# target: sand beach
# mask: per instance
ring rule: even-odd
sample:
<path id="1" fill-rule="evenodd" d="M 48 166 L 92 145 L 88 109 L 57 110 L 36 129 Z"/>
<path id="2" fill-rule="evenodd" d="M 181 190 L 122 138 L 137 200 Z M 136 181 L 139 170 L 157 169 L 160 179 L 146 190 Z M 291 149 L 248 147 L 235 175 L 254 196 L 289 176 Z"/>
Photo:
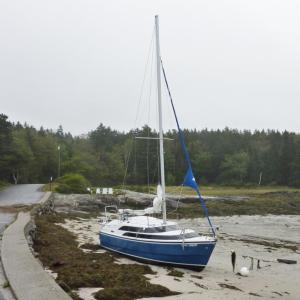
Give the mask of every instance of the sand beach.
<path id="1" fill-rule="evenodd" d="M 299 261 L 300 255 L 300 216 L 285 215 L 281 216 L 270 215 L 262 216 L 249 216 L 212 217 L 213 221 L 218 227 L 218 243 L 207 267 L 201 272 L 177 268 L 181 276 L 170 276 L 168 268 L 160 266 L 151 265 L 152 270 L 157 274 L 146 275 L 151 283 L 163 285 L 173 291 L 181 292 L 180 295 L 158 298 L 143 298 L 146 299 L 164 299 L 168 300 L 183 299 L 191 300 L 200 299 L 299 299 L 300 287 L 299 283 L 300 269 Z M 86 219 L 78 218 L 76 219 L 66 219 L 65 223 L 60 225 L 76 234 L 79 245 L 87 243 L 95 244 L 99 243 L 98 234 L 100 226 L 97 218 Z M 197 230 L 206 224 L 205 220 L 201 218 L 195 219 L 180 219 L 179 224 L 183 227 L 189 227 Z M 231 262 L 231 250 L 235 251 L 237 256 L 235 272 L 233 272 Z M 121 256 L 116 263 L 129 264 L 138 262 Z M 249 268 L 249 274 L 246 278 L 237 274 L 241 267 Z M 277 259 L 297 260 L 296 264 L 279 263 Z M 86 291 L 87 299 L 91 299 L 92 295 Z M 93 251 L 84 249 L 82 251 Z"/>

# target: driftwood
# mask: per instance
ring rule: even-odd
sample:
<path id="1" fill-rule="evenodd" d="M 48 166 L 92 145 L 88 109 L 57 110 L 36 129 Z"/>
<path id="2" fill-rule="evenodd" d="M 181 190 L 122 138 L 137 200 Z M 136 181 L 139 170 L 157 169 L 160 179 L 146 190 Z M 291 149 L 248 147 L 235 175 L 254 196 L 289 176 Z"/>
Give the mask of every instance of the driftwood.
<path id="1" fill-rule="evenodd" d="M 280 263 L 291 264 L 297 264 L 297 261 L 295 260 L 282 259 L 278 259 L 276 260 Z"/>
<path id="2" fill-rule="evenodd" d="M 257 263 L 257 268 L 260 268 L 259 262 L 261 261 L 266 262 L 273 263 L 271 262 L 276 262 L 288 264 L 297 264 L 297 261 L 295 260 L 283 259 L 279 259 L 279 258 L 275 260 L 267 260 L 251 256 L 246 256 L 244 255 L 242 256 L 244 259 L 249 258 L 251 259 L 251 266 L 253 270 L 253 261 L 254 259 L 257 260 L 258 264 Z"/>

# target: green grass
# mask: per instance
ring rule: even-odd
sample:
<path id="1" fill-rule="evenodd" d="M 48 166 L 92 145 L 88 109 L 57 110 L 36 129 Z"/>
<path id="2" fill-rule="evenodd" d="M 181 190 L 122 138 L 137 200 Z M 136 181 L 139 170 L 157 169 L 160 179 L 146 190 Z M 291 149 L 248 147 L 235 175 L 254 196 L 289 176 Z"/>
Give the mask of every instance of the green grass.
<path id="1" fill-rule="evenodd" d="M 200 187 L 203 196 L 247 196 L 252 195 L 269 193 L 276 192 L 300 192 L 300 188 L 292 188 L 284 186 L 262 186 L 242 187 L 222 186 L 204 186 Z M 174 193 L 176 194 L 181 192 L 181 187 L 170 186 L 166 188 L 166 193 Z M 187 195 L 191 195 L 196 194 L 193 189 L 186 187 L 182 187 L 182 194 Z"/>
<path id="2" fill-rule="evenodd" d="M 1 190 L 10 185 L 8 182 L 2 181 L 0 179 L 0 190 Z"/>
<path id="3" fill-rule="evenodd" d="M 300 215 L 300 192 L 267 192 L 269 193 L 254 194 L 250 195 L 248 200 L 237 201 L 231 200 L 226 200 L 222 201 L 218 200 L 210 200 L 206 201 L 206 205 L 211 216 L 220 216 L 243 215 L 264 215 L 268 214 L 283 215 Z M 186 218 L 203 217 L 203 212 L 202 208 L 198 200 L 192 203 L 188 203 L 183 207 L 178 208 L 178 210 L 172 214 L 168 214 L 170 218 Z"/>
<path id="4" fill-rule="evenodd" d="M 210 215 L 215 216 L 248 215 L 259 215 L 274 214 L 278 215 L 283 214 L 300 215 L 300 189 L 281 186 L 240 187 L 220 186 L 204 186 L 201 189 L 203 196 L 245 196 L 249 199 L 240 201 L 232 200 L 207 200 L 206 203 Z M 199 201 L 195 199 L 192 203 L 185 203 L 185 207 L 181 207 L 176 211 L 171 213 L 172 209 L 168 210 L 170 218 L 190 218 L 203 216 L 203 211 Z M 187 195 L 195 195 L 195 192 L 191 188 L 170 186 L 166 188 L 168 194 L 169 193 Z M 134 186 L 126 187 L 132 190 L 147 191 L 149 187 L 141 185 L 143 186 Z M 139 206 L 136 204 L 130 208 L 141 209 L 145 206 Z M 151 190 L 154 194 L 156 188 L 155 186 L 150 186 Z"/>
<path id="5" fill-rule="evenodd" d="M 145 185 L 124 185 L 126 186 L 120 185 L 116 185 L 118 186 L 114 186 L 114 189 L 121 190 L 126 189 L 124 190 L 129 190 L 142 193 L 149 193 L 149 189 L 151 194 L 156 192 L 156 185 L 149 185 L 151 186 Z"/>
<path id="6" fill-rule="evenodd" d="M 269 193 L 276 192 L 300 192 L 300 188 L 293 188 L 285 186 L 243 186 L 237 187 L 233 186 L 211 185 L 204 185 L 200 187 L 201 193 L 205 196 L 247 196 L 252 195 Z M 166 186 L 166 192 L 172 194 L 195 195 L 195 191 L 189 187 L 173 186 Z M 129 185 L 124 187 L 126 189 L 134 191 L 148 193 L 148 185 Z M 152 185 L 149 187 L 151 193 L 156 193 L 156 185 Z M 118 188 L 122 188 L 119 185 Z"/>
<path id="7" fill-rule="evenodd" d="M 53 192 L 55 191 L 58 185 L 57 183 L 53 182 L 52 182 L 50 186 L 50 183 L 45 184 L 42 189 L 44 192 L 52 191 Z"/>
<path id="8" fill-rule="evenodd" d="M 243 186 L 237 187 L 233 186 L 211 185 L 204 185 L 200 187 L 200 189 L 203 196 L 247 196 L 263 194 L 267 193 L 280 192 L 300 192 L 300 188 L 295 188 L 284 186 Z M 166 186 L 166 192 L 172 194 L 195 195 L 195 191 L 189 187 L 173 186 Z M 156 193 L 156 185 L 150 185 L 150 187 L 146 185 L 128 185 L 123 188 L 142 193 L 148 193 L 149 189 L 150 189 L 150 193 Z M 44 185 L 43 190 L 46 191 L 50 191 L 50 183 Z M 122 186 L 115 186 L 114 189 L 118 194 L 118 190 L 122 189 Z M 52 191 L 55 191 L 57 184 L 52 182 Z M 1 187 L 1 181 L 0 183 L 0 189 Z M 94 190 L 97 188 L 91 188 Z"/>

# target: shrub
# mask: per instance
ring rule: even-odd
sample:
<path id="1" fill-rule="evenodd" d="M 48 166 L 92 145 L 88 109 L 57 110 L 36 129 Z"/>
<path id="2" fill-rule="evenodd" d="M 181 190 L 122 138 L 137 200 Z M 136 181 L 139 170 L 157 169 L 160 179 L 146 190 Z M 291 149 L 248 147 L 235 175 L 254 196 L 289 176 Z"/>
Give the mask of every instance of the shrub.
<path id="1" fill-rule="evenodd" d="M 7 182 L 0 180 L 0 190 L 4 188 L 9 185 Z"/>
<path id="2" fill-rule="evenodd" d="M 56 192 L 67 194 L 73 193 L 78 194 L 82 194 L 87 193 L 87 188 L 90 184 L 87 179 L 83 176 L 79 174 L 75 173 L 68 173 L 63 176 L 58 178 L 56 181 L 57 185 L 55 189 Z"/>

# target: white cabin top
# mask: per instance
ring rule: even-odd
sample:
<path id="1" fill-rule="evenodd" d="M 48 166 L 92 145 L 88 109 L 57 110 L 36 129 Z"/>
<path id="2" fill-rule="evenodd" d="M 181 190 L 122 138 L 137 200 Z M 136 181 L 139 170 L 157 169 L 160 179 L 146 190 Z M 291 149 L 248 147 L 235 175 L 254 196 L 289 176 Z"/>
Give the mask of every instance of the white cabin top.
<path id="1" fill-rule="evenodd" d="M 134 217 L 129 217 L 128 220 L 124 220 L 123 223 L 127 223 L 131 225 L 129 226 L 144 227 L 152 227 L 161 226 L 172 225 L 176 225 L 176 223 L 168 220 L 166 224 L 163 224 L 163 220 L 157 218 L 145 216 L 132 216 Z"/>

